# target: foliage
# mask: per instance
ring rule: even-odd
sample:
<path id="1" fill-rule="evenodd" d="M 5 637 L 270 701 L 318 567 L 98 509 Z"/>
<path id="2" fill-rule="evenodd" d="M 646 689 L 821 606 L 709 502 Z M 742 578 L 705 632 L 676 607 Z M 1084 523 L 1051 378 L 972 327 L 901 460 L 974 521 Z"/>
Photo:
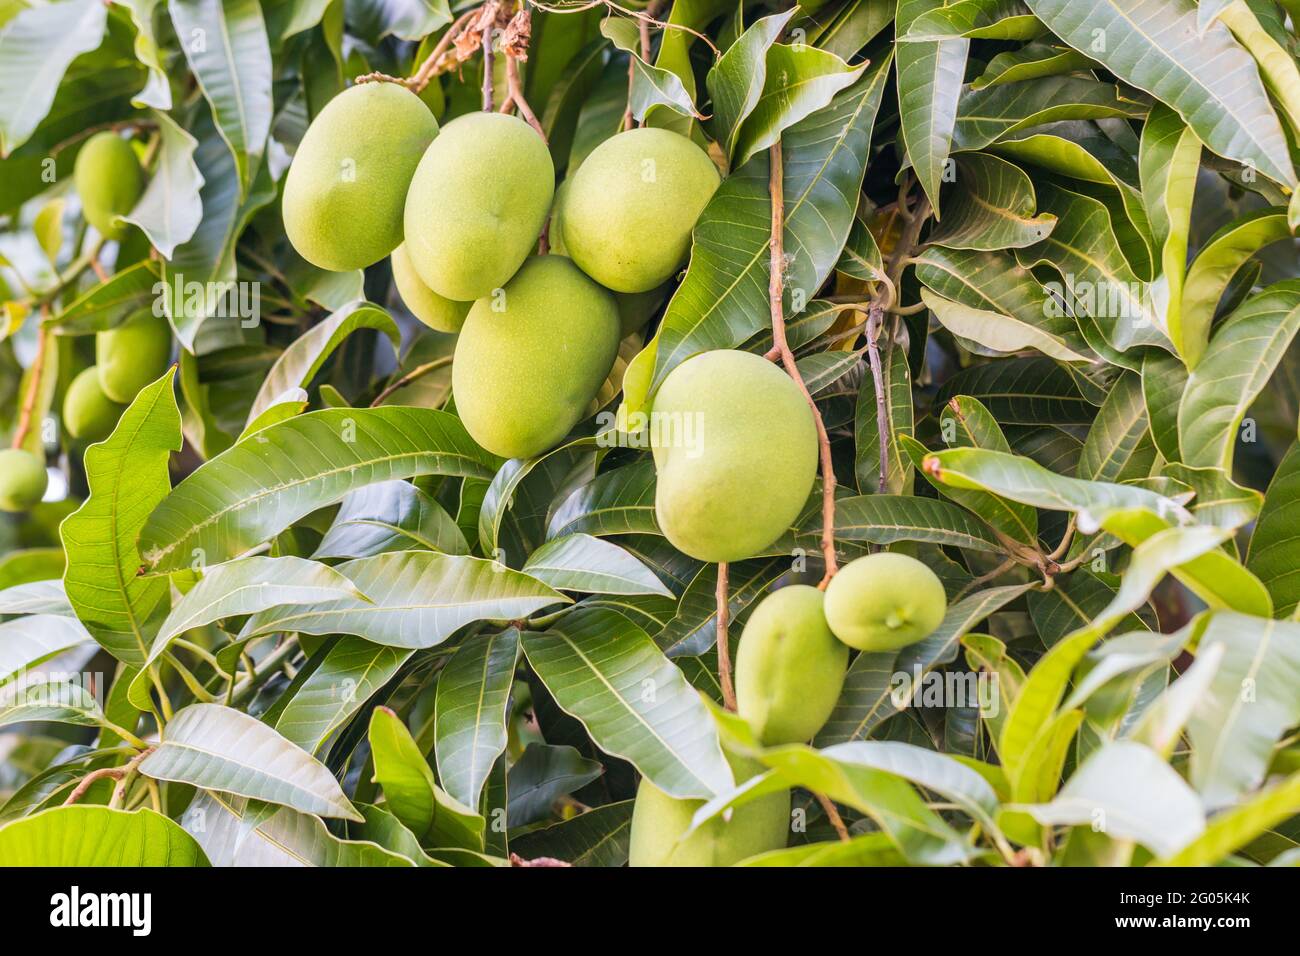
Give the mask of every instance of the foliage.
<path id="1" fill-rule="evenodd" d="M 49 463 L 46 501 L 0 525 L 0 863 L 494 866 L 540 859 L 587 866 L 625 864 L 637 777 L 697 804 L 693 828 L 774 790 L 796 791 L 790 844 L 748 864 L 1135 865 L 1285 862 L 1300 839 L 1300 347 L 1298 6 L 1273 0 L 831 0 L 796 8 L 783 3 L 528 6 L 532 36 L 499 36 L 487 78 L 478 44 L 438 45 L 478 14 L 472 5 L 286 0 L 53 0 L 0 6 L 0 434 Z M 477 445 L 458 417 L 449 382 L 454 338 L 413 321 L 394 289 L 389 264 L 330 274 L 290 247 L 277 205 L 290 161 L 310 121 L 358 76 L 409 77 L 441 55 L 423 98 L 444 124 L 492 95 L 536 116 L 561 183 L 624 123 L 673 128 L 708 149 L 724 180 L 694 228 L 690 261 L 624 343 L 606 385 L 565 442 L 533 459 L 504 461 Z M 784 339 L 821 417 L 830 467 L 786 535 L 723 574 L 669 546 L 655 517 L 655 467 L 632 420 L 680 363 L 711 348 L 779 354 Z M 729 663 L 752 607 L 774 588 L 823 578 L 827 547 L 841 561 L 884 548 L 921 558 L 943 581 L 949 609 L 934 633 L 911 647 L 855 653 L 833 714 L 812 742 L 765 747 L 724 703 Z M 171 323 L 176 363 L 134 397 L 109 438 L 88 447 L 60 428 L 67 384 L 94 361 L 94 337 L 145 308 Z M 71 170 L 90 133 L 129 137 L 148 179 L 114 242 L 86 226 Z M 758 774 L 737 784 L 732 757 L 752 761 Z"/>

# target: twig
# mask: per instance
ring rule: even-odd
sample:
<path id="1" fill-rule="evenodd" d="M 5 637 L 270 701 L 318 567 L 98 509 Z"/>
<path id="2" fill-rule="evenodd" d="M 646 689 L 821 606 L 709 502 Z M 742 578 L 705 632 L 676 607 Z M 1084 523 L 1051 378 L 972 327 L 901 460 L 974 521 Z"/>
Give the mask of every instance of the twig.
<path id="1" fill-rule="evenodd" d="M 728 564 L 721 561 L 718 565 L 718 571 L 716 595 L 717 599 L 717 623 L 716 628 L 719 675 L 724 707 L 733 713 L 737 708 L 737 704 L 734 686 L 728 634 L 729 616 L 728 581 Z"/>
<path id="2" fill-rule="evenodd" d="M 847 842 L 851 839 L 849 832 L 833 802 L 826 795 L 819 793 L 813 793 L 825 813 L 831 825 L 835 830 L 840 841 Z"/>
<path id="3" fill-rule="evenodd" d="M 818 587 L 824 590 L 838 569 L 834 541 L 835 511 L 835 478 L 829 437 L 819 410 L 798 369 L 796 361 L 787 341 L 783 305 L 783 283 L 784 259 L 783 239 L 784 225 L 783 162 L 781 146 L 779 141 L 769 149 L 770 165 L 769 189 L 771 201 L 771 225 L 769 298 L 774 345 L 769 357 L 778 357 L 804 396 L 812 412 L 818 436 L 822 480 L 823 518 L 821 544 L 825 565 L 825 574 Z"/>
<path id="4" fill-rule="evenodd" d="M 490 20 L 483 28 L 481 44 L 483 56 L 482 111 L 492 112 L 494 108 L 492 35 L 493 25 Z"/>
<path id="5" fill-rule="evenodd" d="M 878 494 L 885 494 L 888 489 L 888 477 L 890 465 L 889 457 L 890 411 L 884 387 L 884 375 L 879 353 L 878 340 L 881 331 L 882 315 L 880 308 L 873 303 L 869 308 L 866 333 L 869 359 L 873 379 L 877 409 L 877 427 L 879 447 L 879 463 Z"/>
<path id="6" fill-rule="evenodd" d="M 398 390 L 410 384 L 426 374 L 451 363 L 452 356 L 445 356 L 419 366 L 382 390 L 372 402 L 370 408 L 379 407 L 385 399 Z"/>
<path id="7" fill-rule="evenodd" d="M 506 58 L 506 75 L 508 87 L 508 93 L 507 102 L 518 108 L 523 117 L 546 143 L 547 138 L 543 128 L 524 96 L 519 71 L 517 58 L 507 53 Z"/>
<path id="8" fill-rule="evenodd" d="M 1014 558 L 1008 557 L 993 570 L 973 579 L 964 586 L 953 599 L 954 604 L 979 586 L 995 579 L 1008 571 L 1018 563 Z"/>
<path id="9" fill-rule="evenodd" d="M 121 780 L 134 771 L 141 761 L 154 752 L 155 747 L 148 747 L 131 759 L 128 763 L 121 767 L 109 768 L 101 768 L 90 772 L 83 778 L 65 800 L 63 806 L 75 804 L 90 788 L 94 783 L 101 779 Z"/>
<path id="10" fill-rule="evenodd" d="M 602 6 L 634 19 L 663 30 L 680 30 L 704 42 L 710 49 L 716 59 L 721 56 L 721 52 L 714 42 L 705 34 L 687 26 L 659 20 L 647 13 L 627 8 L 609 0 L 590 0 L 568 5 L 554 5 L 534 0 L 525 0 L 529 5 L 547 12 L 559 14 L 580 13 Z"/>
<path id="11" fill-rule="evenodd" d="M 56 157 L 65 149 L 99 132 L 108 131 L 116 132 L 129 129 L 135 130 L 157 128 L 157 123 L 152 120 L 129 120 L 125 121 L 116 121 L 97 124 L 84 128 L 66 139 L 61 141 L 50 149 L 49 156 Z"/>
<path id="12" fill-rule="evenodd" d="M 40 390 L 44 364 L 48 353 L 50 332 L 46 325 L 40 324 L 37 330 L 38 337 L 36 354 L 29 370 L 30 378 L 11 443 L 11 448 L 19 448 L 23 445 L 30 428 L 37 397 Z M 50 311 L 48 305 L 43 303 L 41 308 L 42 324 Z"/>

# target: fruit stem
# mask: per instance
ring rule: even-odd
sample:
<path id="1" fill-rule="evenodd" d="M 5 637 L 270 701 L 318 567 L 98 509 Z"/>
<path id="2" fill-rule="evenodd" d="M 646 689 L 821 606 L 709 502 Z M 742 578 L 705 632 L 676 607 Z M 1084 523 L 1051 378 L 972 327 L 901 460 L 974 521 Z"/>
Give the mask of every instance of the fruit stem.
<path id="1" fill-rule="evenodd" d="M 492 32 L 493 22 L 489 18 L 487 24 L 483 27 L 481 44 L 483 56 L 482 111 L 492 112 L 494 108 Z"/>
<path id="2" fill-rule="evenodd" d="M 716 596 L 717 600 L 717 650 L 719 675 L 724 707 L 729 711 L 736 712 L 737 704 L 734 686 L 728 633 L 729 615 L 728 582 L 728 563 L 719 561 L 718 568 Z"/>
<path id="3" fill-rule="evenodd" d="M 814 793 L 815 798 L 821 806 L 841 842 L 848 842 L 851 838 L 847 828 L 833 802 L 826 795 L 819 793 Z"/>
<path id="4" fill-rule="evenodd" d="M 41 323 L 38 327 L 37 351 L 29 371 L 30 377 L 26 394 L 24 396 L 19 418 L 11 442 L 11 448 L 21 448 L 30 429 L 37 396 L 40 391 L 44 365 L 49 345 L 50 332 L 44 323 L 49 311 L 48 304 L 44 303 L 41 306 Z"/>
<path id="5" fill-rule="evenodd" d="M 798 369 L 795 358 L 787 340 L 783 304 L 783 276 L 785 261 L 783 244 L 784 222 L 783 167 L 782 146 L 779 141 L 769 149 L 770 163 L 769 189 L 771 200 L 771 225 L 769 297 L 774 346 L 768 354 L 770 358 L 778 357 L 804 396 L 812 412 L 817 432 L 822 480 L 823 518 L 821 544 L 825 565 L 825 574 L 818 587 L 824 590 L 838 569 L 834 540 L 835 516 L 835 478 L 829 436 L 819 410 Z"/>

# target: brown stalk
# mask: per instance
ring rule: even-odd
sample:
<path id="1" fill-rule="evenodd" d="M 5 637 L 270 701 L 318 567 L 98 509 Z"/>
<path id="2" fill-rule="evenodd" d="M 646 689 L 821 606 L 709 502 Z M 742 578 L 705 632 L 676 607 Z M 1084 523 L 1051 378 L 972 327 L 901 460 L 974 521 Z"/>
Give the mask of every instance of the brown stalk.
<path id="1" fill-rule="evenodd" d="M 38 393 L 40 389 L 44 363 L 48 352 L 50 332 L 44 323 L 49 313 L 48 304 L 42 303 L 41 308 L 42 324 L 38 326 L 38 336 L 37 351 L 29 370 L 30 378 L 26 394 L 24 396 L 19 418 L 11 442 L 11 448 L 20 448 L 25 440 L 29 431 Z"/>
<path id="2" fill-rule="evenodd" d="M 97 780 L 108 778 L 119 782 L 135 771 L 138 765 L 155 750 L 154 746 L 148 748 L 134 756 L 128 763 L 121 767 L 109 768 L 101 768 L 90 772 L 83 778 L 65 800 L 63 806 L 75 804 Z"/>
<path id="3" fill-rule="evenodd" d="M 719 562 L 716 594 L 717 602 L 717 624 L 716 629 L 719 676 L 724 706 L 729 711 L 736 711 L 737 704 L 733 680 L 733 673 L 728 634 L 729 618 L 728 579 L 728 565 L 724 562 Z"/>

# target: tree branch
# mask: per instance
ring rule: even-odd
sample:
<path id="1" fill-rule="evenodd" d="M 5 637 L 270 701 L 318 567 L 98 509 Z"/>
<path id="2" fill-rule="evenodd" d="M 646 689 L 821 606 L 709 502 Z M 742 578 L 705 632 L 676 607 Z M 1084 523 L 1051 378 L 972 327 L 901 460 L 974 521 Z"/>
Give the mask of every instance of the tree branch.
<path id="1" fill-rule="evenodd" d="M 785 262 L 783 243 L 784 221 L 783 160 L 781 145 L 779 141 L 769 149 L 770 167 L 769 189 L 771 200 L 771 223 L 769 301 L 774 345 L 767 357 L 779 359 L 804 396 L 812 413 L 817 431 L 822 479 L 823 517 L 821 544 L 826 572 L 819 586 L 823 591 L 838 569 L 834 540 L 835 506 L 835 478 L 829 437 L 819 410 L 799 371 L 786 336 L 783 300 L 783 277 Z"/>
<path id="2" fill-rule="evenodd" d="M 728 578 L 728 564 L 721 561 L 718 565 L 718 573 L 716 594 L 717 604 L 717 623 L 716 627 L 719 676 L 724 706 L 728 710 L 734 712 L 737 708 L 728 635 L 729 617 Z"/>
<path id="3" fill-rule="evenodd" d="M 64 801 L 63 806 L 75 804 L 90 788 L 94 783 L 101 779 L 121 780 L 134 771 L 141 761 L 157 749 L 151 746 L 134 756 L 128 763 L 121 767 L 101 768 L 90 772 L 83 778 Z"/>

